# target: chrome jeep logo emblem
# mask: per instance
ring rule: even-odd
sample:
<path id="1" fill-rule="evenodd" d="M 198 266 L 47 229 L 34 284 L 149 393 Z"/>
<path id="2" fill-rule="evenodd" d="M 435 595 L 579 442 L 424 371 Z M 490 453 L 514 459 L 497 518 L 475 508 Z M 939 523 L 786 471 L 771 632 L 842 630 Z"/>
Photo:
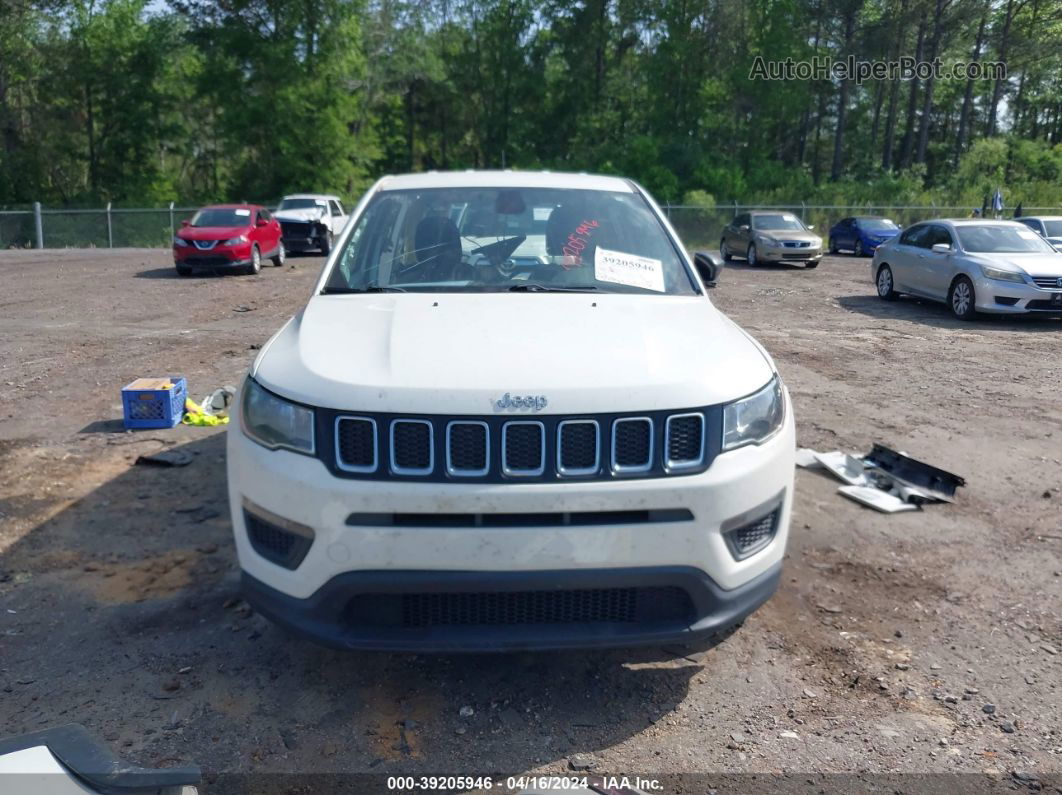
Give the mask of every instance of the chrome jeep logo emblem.
<path id="1" fill-rule="evenodd" d="M 494 401 L 496 410 L 512 410 L 527 409 L 535 411 L 541 410 L 548 405 L 548 401 L 546 397 L 541 395 L 537 396 L 513 396 L 507 392 L 499 399 Z"/>

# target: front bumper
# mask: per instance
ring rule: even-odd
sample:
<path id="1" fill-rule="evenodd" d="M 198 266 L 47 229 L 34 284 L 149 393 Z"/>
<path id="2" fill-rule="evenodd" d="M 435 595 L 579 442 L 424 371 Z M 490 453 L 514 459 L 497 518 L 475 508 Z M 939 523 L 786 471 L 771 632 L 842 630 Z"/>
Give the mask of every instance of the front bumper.
<path id="1" fill-rule="evenodd" d="M 217 246 L 208 250 L 202 250 L 192 247 L 176 247 L 172 248 L 175 265 L 196 268 L 238 267 L 248 265 L 252 262 L 251 245 L 246 244 L 239 246 Z"/>
<path id="2" fill-rule="evenodd" d="M 290 631 L 322 645 L 343 650 L 375 650 L 433 652 L 490 652 L 696 643 L 721 634 L 747 617 L 771 597 L 780 582 L 781 562 L 734 590 L 723 590 L 701 570 L 679 566 L 670 567 L 509 572 L 360 571 L 337 575 L 307 599 L 295 599 L 243 572 L 242 585 L 244 597 L 259 612 Z M 673 617 L 651 622 L 580 623 L 426 626 L 407 628 L 391 626 L 384 620 L 354 623 L 349 615 L 351 602 L 371 595 L 385 620 L 390 596 L 398 609 L 405 594 L 430 594 L 433 599 L 454 595 L 541 594 L 561 590 L 571 593 L 608 592 L 680 587 L 690 597 L 690 612 L 686 618 Z"/>
<path id="3" fill-rule="evenodd" d="M 776 262 L 787 261 L 818 261 L 823 255 L 823 250 L 821 246 L 793 247 L 778 245 L 768 245 L 757 242 L 756 246 L 759 260 Z"/>
<path id="4" fill-rule="evenodd" d="M 235 415 L 228 437 L 228 484 L 235 540 L 249 600 L 267 615 L 322 642 L 347 648 L 528 648 L 655 643 L 710 634 L 741 619 L 767 599 L 776 584 L 751 586 L 781 566 L 787 540 L 794 475 L 795 430 L 788 398 L 784 427 L 767 442 L 719 454 L 705 472 L 692 475 L 622 480 L 531 483 L 468 483 L 346 479 L 333 476 L 321 460 L 283 450 L 269 451 L 246 438 Z M 664 581 L 688 594 L 694 608 L 680 620 L 637 622 L 632 626 L 579 625 L 577 631 L 562 623 L 513 627 L 437 627 L 400 636 L 340 620 L 352 594 L 383 591 L 403 594 L 475 589 L 555 591 L 566 586 L 623 589 Z M 248 533 L 246 509 L 310 528 L 313 540 L 294 562 L 274 562 L 259 554 Z M 734 528 L 777 511 L 772 540 L 746 558 L 731 552 Z M 434 518 L 416 523 L 371 523 L 361 517 L 383 514 Z M 505 517 L 507 524 L 472 521 L 433 521 L 439 517 Z M 573 522 L 537 522 L 543 511 L 573 516 Z M 519 514 L 537 514 L 533 523 L 508 521 Z M 574 514 L 591 517 L 590 521 L 574 522 Z"/>
<path id="5" fill-rule="evenodd" d="M 974 279 L 976 307 L 979 312 L 998 314 L 1033 314 L 1062 315 L 1062 289 L 1043 289 L 1026 283 L 1022 284 L 988 279 L 982 276 Z"/>

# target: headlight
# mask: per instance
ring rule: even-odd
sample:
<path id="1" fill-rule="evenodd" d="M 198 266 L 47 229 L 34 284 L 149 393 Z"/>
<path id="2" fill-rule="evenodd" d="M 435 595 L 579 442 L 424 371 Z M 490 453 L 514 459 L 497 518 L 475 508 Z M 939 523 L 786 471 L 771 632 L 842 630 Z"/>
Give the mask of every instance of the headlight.
<path id="1" fill-rule="evenodd" d="M 763 234 L 757 236 L 758 241 L 768 245 L 777 245 L 778 241 L 774 238 L 768 235 L 761 235 Z"/>
<path id="2" fill-rule="evenodd" d="M 763 389 L 752 395 L 724 406 L 722 450 L 727 451 L 749 444 L 759 444 L 771 437 L 781 426 L 784 418 L 784 399 L 780 378 L 776 375 Z"/>
<path id="3" fill-rule="evenodd" d="M 310 455 L 314 455 L 314 410 L 287 401 L 269 392 L 249 378 L 245 382 L 243 391 L 241 417 L 243 431 L 250 438 L 260 444 L 271 449 L 283 448 Z"/>
<path id="4" fill-rule="evenodd" d="M 819 247 L 822 243 L 822 239 L 819 237 L 813 237 L 811 243 L 812 247 Z"/>
<path id="5" fill-rule="evenodd" d="M 1018 272 L 1008 271 L 981 266 L 981 270 L 986 278 L 995 280 L 1021 283 L 1025 283 L 1024 273 Z"/>
<path id="6" fill-rule="evenodd" d="M 189 242 L 179 237 L 175 236 L 173 239 L 173 245 L 177 247 L 185 247 L 189 246 Z"/>
<path id="7" fill-rule="evenodd" d="M 231 246 L 236 245 L 243 243 L 248 242 L 248 238 L 244 235 L 240 235 L 240 236 L 228 239 L 223 241 L 223 245 Z"/>

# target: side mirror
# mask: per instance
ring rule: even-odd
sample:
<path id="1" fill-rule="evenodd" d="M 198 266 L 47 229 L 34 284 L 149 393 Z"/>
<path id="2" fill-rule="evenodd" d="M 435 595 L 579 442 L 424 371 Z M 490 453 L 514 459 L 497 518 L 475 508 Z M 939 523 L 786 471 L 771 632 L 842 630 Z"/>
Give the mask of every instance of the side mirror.
<path id="1" fill-rule="evenodd" d="M 263 218 L 259 217 L 256 222 L 256 226 L 258 227 L 262 227 L 267 226 L 269 222 Z"/>
<path id="2" fill-rule="evenodd" d="M 744 232 L 748 232 L 750 228 L 749 225 L 745 224 L 739 227 L 740 231 Z"/>
<path id="3" fill-rule="evenodd" d="M 706 287 L 711 288 L 715 287 L 716 283 L 724 268 L 724 264 L 720 257 L 714 253 L 705 251 L 699 251 L 694 253 L 693 258 L 695 268 L 700 276 Z"/>
<path id="4" fill-rule="evenodd" d="M 941 243 L 937 243 L 932 246 L 931 249 L 934 253 L 943 254 L 947 254 L 951 253 L 951 246 L 947 244 Z"/>
<path id="5" fill-rule="evenodd" d="M 190 219 L 184 219 L 180 222 L 182 227 L 189 227 L 191 222 Z"/>
<path id="6" fill-rule="evenodd" d="M 807 225 L 807 229 L 809 230 L 813 230 L 815 229 L 815 225 Z"/>

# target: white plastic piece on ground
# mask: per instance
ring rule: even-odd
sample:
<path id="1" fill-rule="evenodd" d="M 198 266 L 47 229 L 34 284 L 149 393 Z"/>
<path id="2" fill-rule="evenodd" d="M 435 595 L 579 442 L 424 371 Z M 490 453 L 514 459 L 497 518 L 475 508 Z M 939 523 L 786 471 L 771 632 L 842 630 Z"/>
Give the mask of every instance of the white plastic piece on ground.
<path id="1" fill-rule="evenodd" d="M 906 502 L 894 495 L 876 488 L 856 485 L 841 486 L 838 491 L 853 500 L 885 513 L 892 513 L 918 510 L 918 505 Z"/>
<path id="2" fill-rule="evenodd" d="M 202 400 L 200 404 L 204 414 L 217 416 L 222 418 L 228 416 L 230 406 L 235 398 L 235 387 L 231 386 L 224 386 L 216 390 Z"/>
<path id="3" fill-rule="evenodd" d="M 798 448 L 796 452 L 796 466 L 803 468 L 814 469 L 823 467 L 821 463 L 816 457 L 819 454 L 815 450 L 808 448 Z"/>
<path id="4" fill-rule="evenodd" d="M 44 744 L 0 755 L 0 792 L 22 795 L 99 795 L 99 791 L 88 787 L 66 769 Z M 170 795 L 197 795 L 198 789 L 192 785 L 179 788 L 168 788 L 156 791 Z"/>
<path id="5" fill-rule="evenodd" d="M 815 457 L 819 463 L 839 479 L 852 486 L 869 486 L 870 483 L 866 476 L 862 459 L 847 454 L 839 451 L 824 453 L 815 453 Z"/>

